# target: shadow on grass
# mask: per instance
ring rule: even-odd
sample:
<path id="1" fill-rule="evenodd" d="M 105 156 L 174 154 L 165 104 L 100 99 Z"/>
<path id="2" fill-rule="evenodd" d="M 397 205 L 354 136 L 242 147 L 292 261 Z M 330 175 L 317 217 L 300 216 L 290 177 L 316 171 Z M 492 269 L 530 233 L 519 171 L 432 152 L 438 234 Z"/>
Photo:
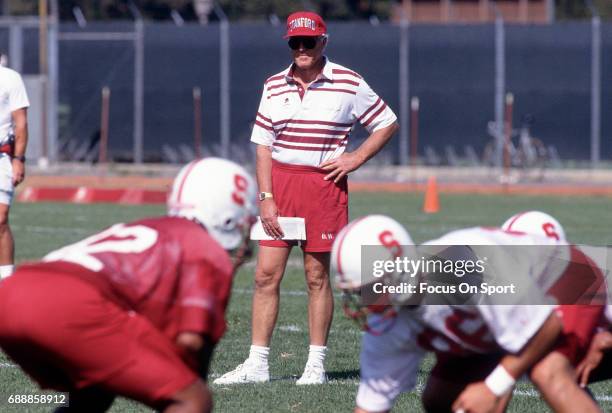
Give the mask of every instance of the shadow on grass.
<path id="1" fill-rule="evenodd" d="M 359 380 L 359 370 L 353 369 L 354 370 L 336 371 L 326 372 L 327 377 L 329 381 L 334 380 Z M 300 375 L 291 375 L 287 376 L 281 376 L 271 377 L 270 380 L 271 382 L 294 381 L 298 379 Z"/>
<path id="2" fill-rule="evenodd" d="M 328 378 L 328 380 L 349 380 L 347 379 L 355 380 L 359 380 L 359 370 L 355 369 L 351 370 L 339 371 L 334 371 L 328 372 L 326 373 Z"/>

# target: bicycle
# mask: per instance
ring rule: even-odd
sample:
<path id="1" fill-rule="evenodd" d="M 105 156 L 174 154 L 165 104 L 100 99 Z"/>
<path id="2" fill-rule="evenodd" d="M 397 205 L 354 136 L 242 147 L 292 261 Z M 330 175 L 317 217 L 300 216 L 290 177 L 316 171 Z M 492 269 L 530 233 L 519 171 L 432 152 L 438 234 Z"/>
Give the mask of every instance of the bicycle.
<path id="1" fill-rule="evenodd" d="M 532 136 L 531 130 L 534 120 L 533 116 L 529 115 L 525 115 L 522 119 L 520 128 L 511 130 L 509 137 L 506 137 L 504 132 L 500 137 L 496 122 L 492 121 L 488 122 L 487 131 L 492 138 L 485 146 L 482 157 L 482 161 L 484 165 L 493 168 L 500 166 L 497 160 L 498 152 L 498 145 L 500 142 L 504 144 L 502 151 L 502 168 L 511 170 L 514 174 L 508 176 L 508 172 L 502 175 L 502 179 L 506 179 L 511 181 L 526 180 L 530 180 L 541 181 L 544 177 L 544 172 L 550 161 L 549 151 L 543 142 L 539 139 Z M 517 143 L 514 142 L 518 139 Z"/>

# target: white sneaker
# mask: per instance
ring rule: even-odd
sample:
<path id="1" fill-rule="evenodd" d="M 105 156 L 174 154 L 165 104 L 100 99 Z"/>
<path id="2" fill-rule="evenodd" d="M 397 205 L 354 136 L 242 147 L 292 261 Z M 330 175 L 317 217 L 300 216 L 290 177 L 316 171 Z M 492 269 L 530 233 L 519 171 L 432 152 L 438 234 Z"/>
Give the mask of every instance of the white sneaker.
<path id="1" fill-rule="evenodd" d="M 323 384 L 327 382 L 327 379 L 323 365 L 306 364 L 305 369 L 301 377 L 297 380 L 296 385 L 302 385 Z"/>
<path id="2" fill-rule="evenodd" d="M 245 362 L 239 365 L 233 370 L 214 380 L 214 384 L 228 385 L 229 384 L 241 384 L 270 382 L 268 366 L 267 364 L 258 364 L 248 359 Z"/>

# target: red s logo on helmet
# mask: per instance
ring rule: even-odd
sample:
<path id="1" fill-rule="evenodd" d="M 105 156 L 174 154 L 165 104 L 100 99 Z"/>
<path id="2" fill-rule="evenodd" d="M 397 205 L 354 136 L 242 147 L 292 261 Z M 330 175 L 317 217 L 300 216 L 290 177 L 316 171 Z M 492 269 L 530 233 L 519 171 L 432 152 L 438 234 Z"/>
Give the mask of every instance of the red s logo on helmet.
<path id="1" fill-rule="evenodd" d="M 234 177 L 234 185 L 235 187 L 232 193 L 232 200 L 237 204 L 243 207 L 245 203 L 244 194 L 248 186 L 248 182 L 246 178 L 240 175 L 236 174 Z"/>
<path id="2" fill-rule="evenodd" d="M 402 255 L 402 248 L 398 241 L 394 239 L 393 233 L 389 230 L 385 230 L 378 235 L 378 238 L 382 245 L 386 247 L 390 251 L 394 257 L 398 257 Z"/>
<path id="3" fill-rule="evenodd" d="M 555 229 L 554 224 L 547 222 L 542 225 L 542 228 L 547 237 L 552 238 L 558 241 L 560 240 L 560 236 L 558 234 Z"/>

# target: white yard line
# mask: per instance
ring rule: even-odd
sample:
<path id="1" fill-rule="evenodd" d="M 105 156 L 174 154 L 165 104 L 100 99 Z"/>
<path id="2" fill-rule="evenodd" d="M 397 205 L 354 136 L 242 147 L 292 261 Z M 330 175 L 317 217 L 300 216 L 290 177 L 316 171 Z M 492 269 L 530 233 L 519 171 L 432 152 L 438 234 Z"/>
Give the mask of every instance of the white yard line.
<path id="1" fill-rule="evenodd" d="M 290 332 L 302 332 L 302 330 L 299 326 L 295 325 L 282 325 L 284 326 L 279 326 L 278 329 L 279 331 Z"/>
<path id="2" fill-rule="evenodd" d="M 282 295 L 295 296 L 307 296 L 307 292 L 306 291 L 294 290 L 282 290 L 281 288 L 280 294 Z M 252 295 L 253 293 L 253 289 L 247 288 L 246 289 L 242 288 L 234 288 L 232 291 L 233 294 L 241 294 Z"/>
<path id="3" fill-rule="evenodd" d="M 536 391 L 534 390 L 520 390 L 516 389 L 513 393 L 515 395 L 537 398 L 541 398 L 540 394 Z M 596 400 L 602 402 L 600 401 L 608 402 L 612 401 L 612 396 L 606 395 L 594 395 L 594 396 Z"/>
<path id="4" fill-rule="evenodd" d="M 283 290 L 281 286 L 280 294 L 282 295 L 291 296 L 306 296 L 308 295 L 306 291 L 298 290 Z M 253 289 L 249 288 L 235 288 L 231 290 L 233 294 L 241 294 L 252 295 L 253 293 Z M 335 297 L 341 297 L 341 294 L 337 293 L 333 293 Z"/>

